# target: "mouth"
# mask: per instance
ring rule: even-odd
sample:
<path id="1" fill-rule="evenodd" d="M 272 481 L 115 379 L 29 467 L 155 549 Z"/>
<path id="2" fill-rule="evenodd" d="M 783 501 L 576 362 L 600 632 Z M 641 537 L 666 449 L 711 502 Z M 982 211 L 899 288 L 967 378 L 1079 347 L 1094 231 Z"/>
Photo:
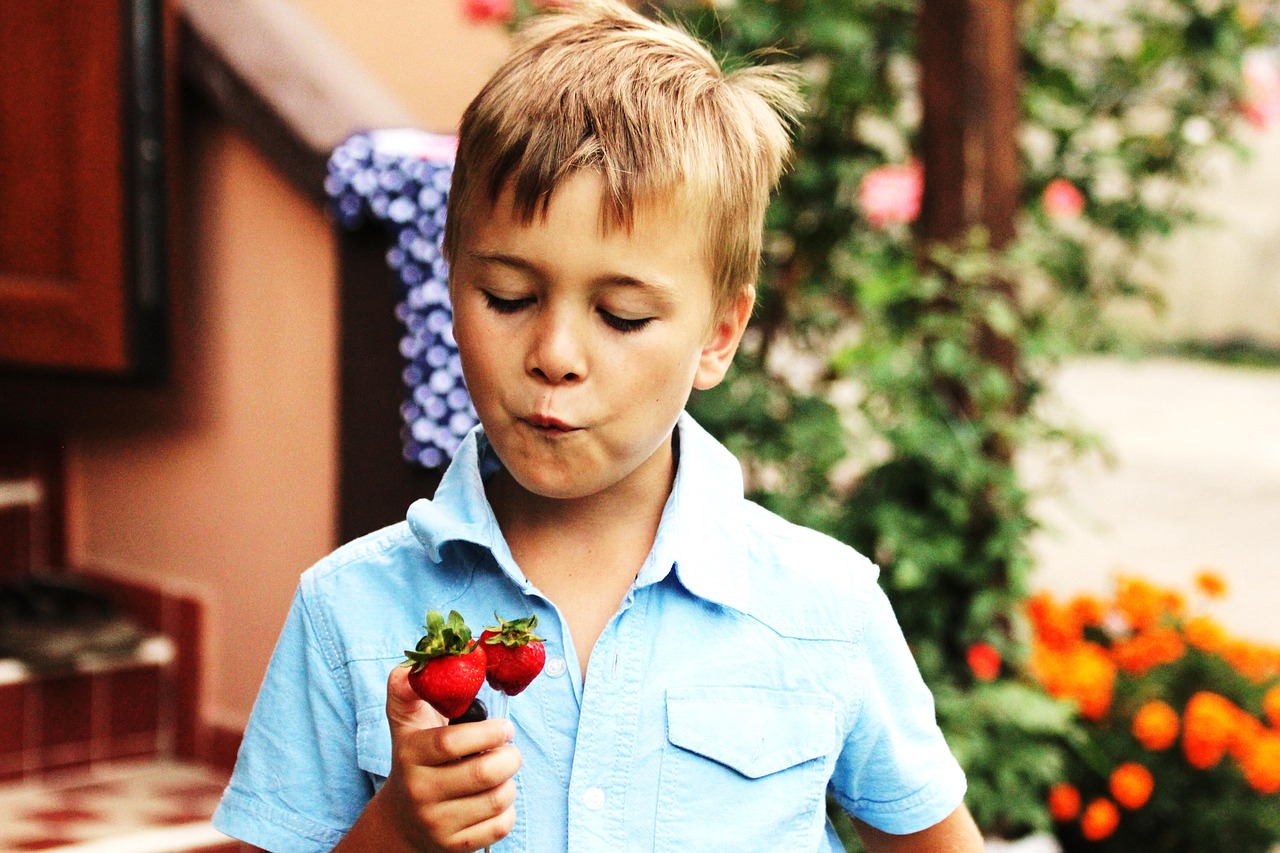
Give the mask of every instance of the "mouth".
<path id="1" fill-rule="evenodd" d="M 531 415 L 523 420 L 540 433 L 549 434 L 565 434 L 576 431 L 578 428 L 552 417 L 537 415 Z"/>

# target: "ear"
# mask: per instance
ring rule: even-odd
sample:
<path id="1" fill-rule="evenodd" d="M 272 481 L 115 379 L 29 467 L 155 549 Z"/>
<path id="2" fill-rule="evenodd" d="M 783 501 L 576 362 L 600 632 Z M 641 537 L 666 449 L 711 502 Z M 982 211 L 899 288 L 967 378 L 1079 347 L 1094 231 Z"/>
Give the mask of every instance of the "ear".
<path id="1" fill-rule="evenodd" d="M 734 357 L 754 307 L 756 291 L 754 285 L 748 285 L 721 311 L 702 350 L 694 380 L 693 387 L 700 390 L 706 390 L 718 385 L 725 375 Z"/>

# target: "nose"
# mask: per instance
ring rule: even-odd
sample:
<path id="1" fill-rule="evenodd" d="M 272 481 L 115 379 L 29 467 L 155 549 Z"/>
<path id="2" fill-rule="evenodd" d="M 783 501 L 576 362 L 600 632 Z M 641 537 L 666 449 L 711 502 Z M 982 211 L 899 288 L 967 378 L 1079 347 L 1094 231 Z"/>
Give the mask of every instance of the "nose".
<path id="1" fill-rule="evenodd" d="M 526 369 L 528 373 L 541 381 L 556 384 L 579 381 L 586 376 L 586 356 L 581 326 L 568 311 L 550 308 L 540 313 L 534 326 L 533 338 L 527 352 Z"/>

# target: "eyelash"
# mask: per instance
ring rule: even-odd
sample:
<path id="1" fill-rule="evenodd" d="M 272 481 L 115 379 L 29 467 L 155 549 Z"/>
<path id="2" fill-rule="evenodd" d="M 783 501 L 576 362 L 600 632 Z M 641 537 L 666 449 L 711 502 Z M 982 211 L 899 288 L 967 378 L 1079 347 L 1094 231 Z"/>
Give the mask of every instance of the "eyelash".
<path id="1" fill-rule="evenodd" d="M 515 313 L 534 302 L 532 298 L 512 299 L 506 299 L 500 298 L 488 292 L 484 292 L 484 297 L 488 307 L 498 313 L 505 314 L 510 314 Z"/>
<path id="2" fill-rule="evenodd" d="M 600 316 L 607 325 L 619 332 L 625 334 L 640 331 L 651 323 L 653 318 L 630 319 L 620 317 L 598 308 Z M 533 303 L 533 298 L 529 297 L 518 299 L 503 299 L 485 291 L 484 296 L 488 307 L 495 312 L 502 314 L 513 314 Z"/>

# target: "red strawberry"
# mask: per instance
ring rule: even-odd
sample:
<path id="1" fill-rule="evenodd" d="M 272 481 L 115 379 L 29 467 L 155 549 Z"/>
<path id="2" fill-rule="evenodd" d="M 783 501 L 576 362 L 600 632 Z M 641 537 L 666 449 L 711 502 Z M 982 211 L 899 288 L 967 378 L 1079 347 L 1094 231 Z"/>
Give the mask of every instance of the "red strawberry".
<path id="1" fill-rule="evenodd" d="M 432 610 L 427 613 L 426 632 L 413 651 L 405 650 L 411 668 L 408 679 L 415 692 L 444 716 L 452 720 L 465 714 L 484 683 L 487 658 L 486 651 L 479 643 L 472 641 L 470 629 L 457 611 L 451 611 L 447 621 L 438 611 Z"/>
<path id="2" fill-rule="evenodd" d="M 504 620 L 495 613 L 499 625 L 487 628 L 481 633 L 480 645 L 485 648 L 487 657 L 486 677 L 490 686 L 510 696 L 520 693 L 541 673 L 545 662 L 545 651 L 542 638 L 531 633 L 537 623 L 536 615 L 510 621 Z"/>

